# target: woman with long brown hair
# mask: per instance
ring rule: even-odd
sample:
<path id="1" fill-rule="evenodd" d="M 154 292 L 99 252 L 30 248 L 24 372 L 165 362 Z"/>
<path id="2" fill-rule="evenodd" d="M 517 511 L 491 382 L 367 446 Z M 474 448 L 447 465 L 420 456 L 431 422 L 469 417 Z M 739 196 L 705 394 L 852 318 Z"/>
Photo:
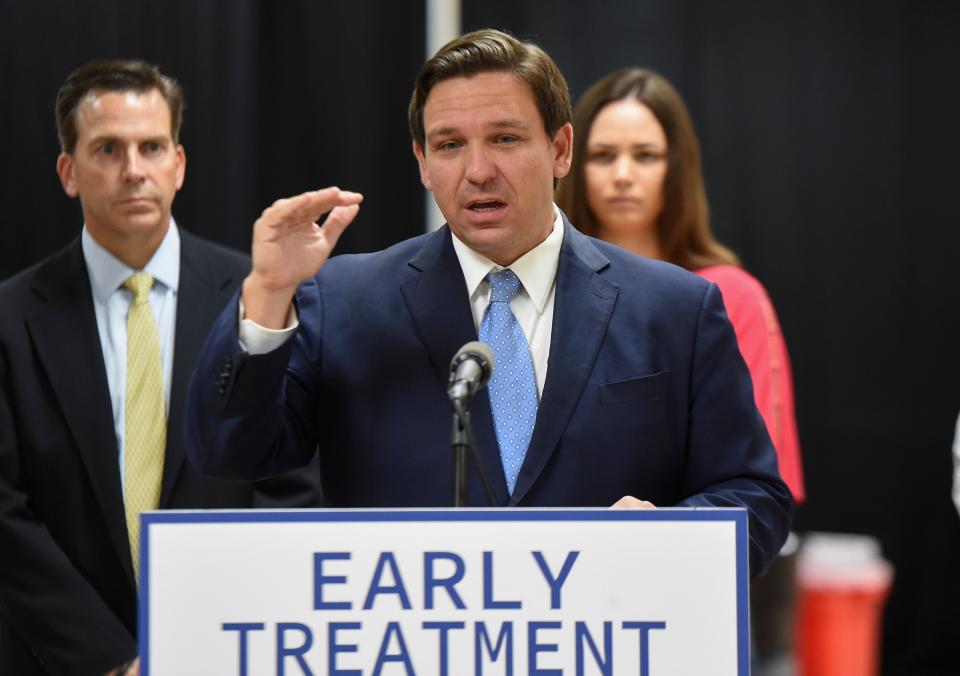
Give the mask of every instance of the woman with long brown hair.
<path id="1" fill-rule="evenodd" d="M 752 376 L 756 401 L 777 451 L 780 472 L 797 503 L 805 498 L 789 359 L 776 315 L 763 286 L 742 268 L 736 254 L 716 241 L 710 230 L 708 207 L 701 170 L 699 144 L 686 108 L 679 94 L 666 79 L 651 70 L 628 68 L 611 73 L 587 89 L 574 111 L 574 156 L 571 171 L 559 185 L 556 201 L 580 230 L 644 256 L 661 259 L 682 266 L 719 285 L 743 355 Z"/>
<path id="2" fill-rule="evenodd" d="M 780 473 L 798 504 L 805 496 L 789 357 L 774 309 L 763 286 L 742 268 L 736 255 L 714 238 L 709 226 L 709 213 L 701 169 L 699 144 L 683 99 L 666 79 L 651 70 L 628 68 L 610 73 L 587 90 L 574 110 L 574 153 L 571 171 L 559 186 L 555 200 L 580 230 L 646 257 L 661 259 L 679 265 L 719 285 L 741 351 L 752 378 L 757 406 L 764 420 L 776 450 Z M 753 668 L 756 674 L 792 673 L 792 635 L 793 561 L 791 555 L 775 562 L 765 578 L 758 578 L 750 588 L 754 651 Z"/>

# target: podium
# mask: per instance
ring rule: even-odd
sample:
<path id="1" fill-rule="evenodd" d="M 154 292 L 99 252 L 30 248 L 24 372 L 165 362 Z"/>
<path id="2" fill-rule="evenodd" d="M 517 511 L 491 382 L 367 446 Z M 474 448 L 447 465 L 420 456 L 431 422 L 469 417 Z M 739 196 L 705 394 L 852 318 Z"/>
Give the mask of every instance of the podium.
<path id="1" fill-rule="evenodd" d="M 659 676 L 700 674 L 748 676 L 749 668 L 747 515 L 742 509 L 482 509 L 408 510 L 163 511 L 143 513 L 139 643 L 144 676 L 303 674 L 347 676 L 523 674 L 541 676 L 584 674 Z"/>

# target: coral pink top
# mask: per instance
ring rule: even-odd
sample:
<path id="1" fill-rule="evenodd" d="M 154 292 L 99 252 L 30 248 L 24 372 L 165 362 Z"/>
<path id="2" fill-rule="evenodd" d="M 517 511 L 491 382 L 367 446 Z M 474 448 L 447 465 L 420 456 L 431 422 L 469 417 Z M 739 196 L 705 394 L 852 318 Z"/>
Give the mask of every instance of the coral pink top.
<path id="1" fill-rule="evenodd" d="M 728 316 L 734 329 L 740 349 L 752 378 L 757 406 L 764 420 L 776 450 L 781 476 L 789 488 L 796 503 L 804 502 L 805 495 L 800 448 L 795 413 L 792 373 L 788 354 L 775 311 L 764 288 L 756 279 L 740 268 L 730 265 L 719 265 L 696 270 L 696 274 L 716 284 L 721 290 Z"/>

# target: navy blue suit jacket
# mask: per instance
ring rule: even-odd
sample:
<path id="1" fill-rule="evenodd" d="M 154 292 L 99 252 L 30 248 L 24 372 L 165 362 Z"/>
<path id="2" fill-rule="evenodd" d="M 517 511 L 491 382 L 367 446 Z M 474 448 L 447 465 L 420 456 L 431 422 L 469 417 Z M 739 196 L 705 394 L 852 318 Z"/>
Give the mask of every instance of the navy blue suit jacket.
<path id="1" fill-rule="evenodd" d="M 678 267 L 641 258 L 578 233 L 567 221 L 559 261 L 549 365 L 534 432 L 513 495 L 507 493 L 486 390 L 481 390 L 470 406 L 481 463 L 500 506 L 607 506 L 627 494 L 664 506 L 741 506 L 749 510 L 752 568 L 760 571 L 778 552 L 790 527 L 791 499 L 777 472 L 774 450 L 754 403 L 751 382 L 716 286 Z M 374 254 L 335 256 L 295 294 L 301 324 L 293 339 L 271 353 L 251 357 L 239 345 L 236 300 L 216 321 L 190 385 L 186 434 L 189 457 L 204 473 L 249 479 L 269 476 L 306 463 L 319 447 L 322 489 L 327 505 L 347 507 L 445 506 L 451 504 L 450 406 L 445 395 L 450 359 L 465 342 L 478 339 L 462 272 L 447 227 Z M 473 477 L 471 505 L 485 505 L 479 481 Z"/>

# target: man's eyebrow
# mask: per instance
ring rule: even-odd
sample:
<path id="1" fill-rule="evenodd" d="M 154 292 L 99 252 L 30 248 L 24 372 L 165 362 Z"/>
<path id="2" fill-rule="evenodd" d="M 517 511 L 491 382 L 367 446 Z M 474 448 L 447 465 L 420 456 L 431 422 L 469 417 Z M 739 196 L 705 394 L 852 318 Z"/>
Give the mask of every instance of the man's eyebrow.
<path id="1" fill-rule="evenodd" d="M 503 129 L 509 128 L 512 129 L 528 129 L 528 124 L 522 120 L 508 118 L 495 121 L 491 124 L 494 128 Z"/>
<path id="2" fill-rule="evenodd" d="M 430 131 L 427 135 L 427 138 L 432 139 L 441 136 L 445 136 L 453 134 L 456 132 L 456 128 L 452 127 L 442 127 Z"/>
<path id="3" fill-rule="evenodd" d="M 116 135 L 111 134 L 101 134 L 91 138 L 88 143 L 90 145 L 95 145 L 110 142 L 114 143 L 117 142 L 118 138 Z"/>
<path id="4" fill-rule="evenodd" d="M 105 133 L 94 137 L 89 140 L 88 145 L 97 145 L 105 143 L 112 143 L 116 144 L 125 142 L 123 138 L 119 135 L 110 133 Z M 147 143 L 153 143 L 164 144 L 169 141 L 165 135 L 158 135 L 138 139 L 134 141 L 138 144 Z"/>
<path id="5" fill-rule="evenodd" d="M 521 119 L 507 118 L 491 122 L 489 126 L 496 129 L 519 129 L 524 130 L 528 129 L 529 125 Z M 431 130 L 427 135 L 428 139 L 450 135 L 455 135 L 458 131 L 456 127 L 448 126 Z"/>

